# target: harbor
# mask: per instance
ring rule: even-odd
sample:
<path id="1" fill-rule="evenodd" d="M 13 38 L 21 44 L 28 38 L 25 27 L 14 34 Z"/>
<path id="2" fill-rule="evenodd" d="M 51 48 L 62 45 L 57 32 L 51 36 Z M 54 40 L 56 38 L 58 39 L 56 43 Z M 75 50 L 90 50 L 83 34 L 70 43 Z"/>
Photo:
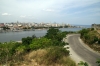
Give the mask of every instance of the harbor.
<path id="1" fill-rule="evenodd" d="M 36 29 L 33 31 L 28 31 L 14 32 L 8 32 L 0 33 L 0 42 L 4 42 L 15 41 L 21 41 L 22 38 L 30 36 L 28 37 L 31 37 L 33 35 L 37 36 L 35 37 L 40 37 L 44 36 L 47 32 L 47 29 L 39 30 L 40 29 Z M 60 28 L 61 31 L 78 31 L 82 29 L 83 28 Z"/>

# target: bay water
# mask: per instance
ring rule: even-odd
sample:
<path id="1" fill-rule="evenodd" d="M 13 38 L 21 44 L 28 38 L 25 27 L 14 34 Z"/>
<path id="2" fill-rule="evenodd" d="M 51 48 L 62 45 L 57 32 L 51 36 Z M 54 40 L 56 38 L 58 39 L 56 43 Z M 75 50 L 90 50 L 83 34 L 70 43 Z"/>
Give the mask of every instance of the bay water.
<path id="1" fill-rule="evenodd" d="M 12 32 L 0 33 L 0 42 L 4 42 L 15 41 L 21 41 L 21 39 L 29 36 L 30 37 L 33 35 L 37 36 L 35 37 L 39 37 L 46 36 L 44 35 L 48 32 L 47 31 L 45 28 L 44 30 L 40 30 L 30 31 L 26 31 L 16 32 Z M 61 28 L 58 30 L 65 31 L 78 31 L 82 29 L 83 28 Z"/>

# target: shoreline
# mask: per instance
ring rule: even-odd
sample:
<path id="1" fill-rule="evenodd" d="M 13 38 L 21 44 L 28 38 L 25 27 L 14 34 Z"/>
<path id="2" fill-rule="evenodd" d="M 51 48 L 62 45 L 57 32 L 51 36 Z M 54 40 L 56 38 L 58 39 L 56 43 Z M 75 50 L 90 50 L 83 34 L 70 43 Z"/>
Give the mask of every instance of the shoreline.
<path id="1" fill-rule="evenodd" d="M 14 30 L 0 30 L 0 33 L 4 33 L 13 32 L 18 32 L 29 31 L 42 30 L 48 30 L 50 28 L 40 28 L 36 29 L 26 29 Z M 66 27 L 69 28 L 79 28 L 77 27 Z M 57 29 L 62 29 L 60 28 L 59 28 Z M 65 26 L 64 28 L 66 28 Z"/>

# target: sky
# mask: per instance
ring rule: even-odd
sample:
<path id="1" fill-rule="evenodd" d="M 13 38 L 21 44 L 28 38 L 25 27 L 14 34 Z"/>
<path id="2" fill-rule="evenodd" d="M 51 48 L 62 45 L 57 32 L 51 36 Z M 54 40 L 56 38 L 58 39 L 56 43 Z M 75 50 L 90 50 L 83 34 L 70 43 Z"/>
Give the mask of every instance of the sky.
<path id="1" fill-rule="evenodd" d="M 4 23 L 17 22 L 17 21 L 22 22 L 33 22 L 42 23 L 40 22 L 49 23 L 62 23 L 71 24 L 90 25 L 95 23 L 96 24 L 100 24 L 100 0 L 0 0 L 0 23 Z"/>

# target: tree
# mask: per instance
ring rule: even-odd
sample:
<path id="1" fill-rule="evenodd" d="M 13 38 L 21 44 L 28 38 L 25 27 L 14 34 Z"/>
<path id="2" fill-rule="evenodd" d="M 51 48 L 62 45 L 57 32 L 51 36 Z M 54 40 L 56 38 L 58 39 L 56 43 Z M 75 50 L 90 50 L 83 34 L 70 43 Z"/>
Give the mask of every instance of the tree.
<path id="1" fill-rule="evenodd" d="M 50 28 L 47 32 L 46 36 L 44 36 L 50 39 L 55 39 L 57 36 L 58 32 L 60 32 L 59 29 Z"/>
<path id="2" fill-rule="evenodd" d="M 9 27 L 5 26 L 1 28 L 3 28 L 3 30 L 10 29 Z"/>
<path id="3" fill-rule="evenodd" d="M 3 27 L 3 30 L 6 30 L 6 27 Z"/>
<path id="4" fill-rule="evenodd" d="M 98 37 L 96 36 L 94 36 L 93 43 L 96 43 L 98 41 Z"/>
<path id="5" fill-rule="evenodd" d="M 22 44 L 27 45 L 31 44 L 32 40 L 32 37 L 28 37 L 26 38 L 22 38 Z"/>
<path id="6" fill-rule="evenodd" d="M 38 38 L 33 39 L 31 44 L 29 45 L 30 49 L 35 50 L 40 49 L 51 46 L 52 44 L 52 43 L 51 39 L 48 39 L 43 37 L 43 38 L 38 39 Z"/>
<path id="7" fill-rule="evenodd" d="M 36 38 L 36 36 L 34 35 L 32 35 L 32 39 Z"/>
<path id="8" fill-rule="evenodd" d="M 87 29 L 83 29 L 80 31 L 78 32 L 81 34 L 81 38 L 82 37 L 90 31 Z"/>
<path id="9" fill-rule="evenodd" d="M 16 48 L 16 50 L 17 54 L 21 54 L 21 53 L 25 52 L 26 47 L 22 45 Z"/>

